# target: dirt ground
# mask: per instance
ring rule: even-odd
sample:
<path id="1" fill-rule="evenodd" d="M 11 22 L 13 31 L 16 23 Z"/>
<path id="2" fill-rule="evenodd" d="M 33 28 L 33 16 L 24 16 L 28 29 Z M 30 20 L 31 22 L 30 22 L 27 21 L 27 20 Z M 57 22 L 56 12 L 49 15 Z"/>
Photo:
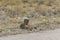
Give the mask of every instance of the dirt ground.
<path id="1" fill-rule="evenodd" d="M 0 37 L 0 40 L 60 40 L 60 29 L 55 29 L 57 30 L 51 30 L 45 31 L 41 32 L 43 31 L 34 33 L 27 34 L 23 34 L 13 35 L 8 36 Z"/>

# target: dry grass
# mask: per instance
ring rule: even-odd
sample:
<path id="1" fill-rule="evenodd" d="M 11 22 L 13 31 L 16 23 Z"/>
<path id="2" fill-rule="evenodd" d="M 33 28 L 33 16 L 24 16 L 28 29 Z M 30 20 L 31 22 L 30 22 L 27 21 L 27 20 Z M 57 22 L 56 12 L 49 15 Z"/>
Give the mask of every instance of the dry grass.
<path id="1" fill-rule="evenodd" d="M 23 17 L 25 16 L 29 17 L 30 14 L 30 20 L 29 25 L 39 24 L 44 23 L 42 24 L 47 23 L 51 23 L 49 24 L 55 23 L 60 24 L 60 1 L 58 0 L 41 0 L 43 1 L 39 0 L 24 0 L 26 1 L 22 0 L 0 0 L 0 17 L 1 17 L 0 20 L 0 32 L 5 31 L 3 30 L 8 30 L 19 29 L 20 24 L 23 23 Z M 37 16 L 35 15 L 37 12 Z M 2 18 L 1 16 L 2 15 Z M 4 15 L 4 16 L 3 17 L 3 15 Z"/>

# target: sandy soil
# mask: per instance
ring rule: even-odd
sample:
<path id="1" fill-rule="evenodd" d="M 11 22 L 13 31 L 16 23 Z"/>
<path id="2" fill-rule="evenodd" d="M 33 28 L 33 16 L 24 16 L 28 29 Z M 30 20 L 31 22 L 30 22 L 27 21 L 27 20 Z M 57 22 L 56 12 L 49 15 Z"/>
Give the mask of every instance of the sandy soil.
<path id="1" fill-rule="evenodd" d="M 34 33 L 24 34 L 12 35 L 8 36 L 0 37 L 0 40 L 60 40 L 60 29 L 55 29 L 57 30 L 53 30 L 41 32 Z"/>

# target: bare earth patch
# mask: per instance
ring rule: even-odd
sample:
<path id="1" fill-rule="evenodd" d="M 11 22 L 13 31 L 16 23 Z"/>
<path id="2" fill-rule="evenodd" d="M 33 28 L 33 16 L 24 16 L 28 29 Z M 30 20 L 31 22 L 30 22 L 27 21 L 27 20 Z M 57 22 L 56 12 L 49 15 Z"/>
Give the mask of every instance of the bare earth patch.
<path id="1" fill-rule="evenodd" d="M 2 37 L 0 37 L 0 40 L 60 40 L 60 29 L 55 29 L 57 30 L 52 30 L 41 32 L 43 31 L 34 33 L 27 34 L 23 34 L 13 35 Z"/>

